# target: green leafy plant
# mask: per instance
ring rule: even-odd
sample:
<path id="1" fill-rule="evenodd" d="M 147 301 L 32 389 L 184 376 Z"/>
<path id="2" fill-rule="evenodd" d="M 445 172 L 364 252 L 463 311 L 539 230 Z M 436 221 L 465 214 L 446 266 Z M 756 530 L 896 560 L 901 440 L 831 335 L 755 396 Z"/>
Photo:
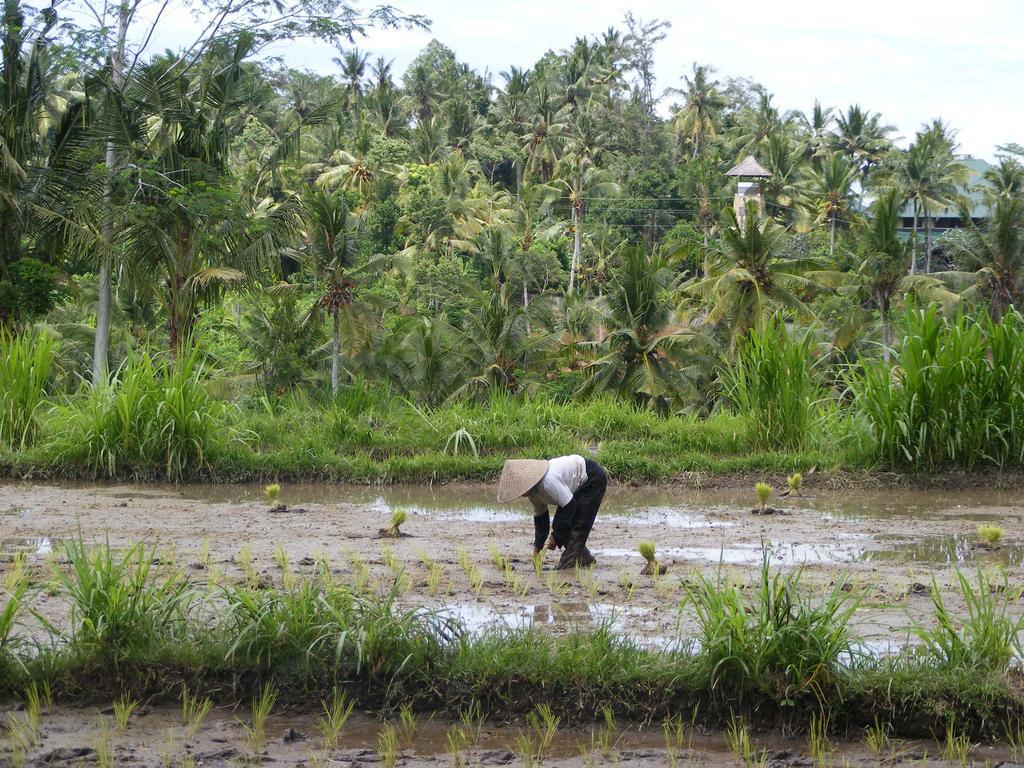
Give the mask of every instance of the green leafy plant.
<path id="1" fill-rule="evenodd" d="M 802 487 L 803 479 L 802 473 L 796 472 L 787 477 L 787 487 L 788 493 L 793 494 L 800 495 Z"/>
<path id="2" fill-rule="evenodd" d="M 136 699 L 131 699 L 127 695 L 123 695 L 115 700 L 113 704 L 114 719 L 119 733 L 123 735 L 126 732 L 131 716 L 138 706 L 140 702 Z"/>
<path id="3" fill-rule="evenodd" d="M 751 742 L 749 730 L 745 722 L 735 717 L 731 717 L 726 730 L 726 742 L 729 750 L 744 768 L 763 768 L 767 761 L 767 753 L 764 749 L 758 754 Z"/>
<path id="4" fill-rule="evenodd" d="M 243 723 L 247 740 L 252 751 L 257 757 L 262 753 L 267 743 L 266 730 L 266 722 L 276 701 L 277 692 L 269 682 L 263 686 L 259 695 L 252 700 L 251 719 L 249 723 Z"/>
<path id="5" fill-rule="evenodd" d="M 187 737 L 191 739 L 196 737 L 206 717 L 212 708 L 213 704 L 212 700 L 207 697 L 200 699 L 197 695 L 191 694 L 187 686 L 182 689 L 181 699 L 182 707 L 182 720 L 185 726 Z"/>
<path id="6" fill-rule="evenodd" d="M 33 443 L 38 433 L 38 416 L 44 406 L 47 387 L 55 357 L 56 346 L 48 335 L 27 333 L 16 337 L 7 331 L 0 329 L 0 446 L 18 449 L 24 449 Z"/>
<path id="7" fill-rule="evenodd" d="M 384 725 L 378 733 L 377 748 L 377 752 L 379 760 L 383 768 L 395 768 L 399 753 L 399 742 L 397 732 L 393 725 L 389 723 Z"/>

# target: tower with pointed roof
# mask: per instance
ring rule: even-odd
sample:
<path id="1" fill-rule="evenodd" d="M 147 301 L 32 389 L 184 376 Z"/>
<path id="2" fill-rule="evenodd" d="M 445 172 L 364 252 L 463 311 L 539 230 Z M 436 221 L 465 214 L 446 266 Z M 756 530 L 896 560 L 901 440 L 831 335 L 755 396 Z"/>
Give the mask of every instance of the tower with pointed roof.
<path id="1" fill-rule="evenodd" d="M 746 214 L 746 203 L 752 201 L 756 203 L 763 216 L 764 208 L 763 192 L 760 180 L 771 176 L 770 172 L 761 165 L 751 154 L 744 160 L 727 171 L 725 175 L 738 178 L 737 189 L 734 195 L 733 205 L 740 227 L 744 225 Z"/>

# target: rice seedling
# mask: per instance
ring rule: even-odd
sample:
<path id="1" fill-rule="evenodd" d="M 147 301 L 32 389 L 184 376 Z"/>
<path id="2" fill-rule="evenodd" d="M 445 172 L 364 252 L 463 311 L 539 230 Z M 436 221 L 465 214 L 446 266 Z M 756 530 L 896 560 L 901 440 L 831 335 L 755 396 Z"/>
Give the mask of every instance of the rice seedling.
<path id="1" fill-rule="evenodd" d="M 277 693 L 271 684 L 267 683 L 263 687 L 260 694 L 252 700 L 251 719 L 248 724 L 243 723 L 247 741 L 253 753 L 258 757 L 263 751 L 267 743 L 266 728 L 266 722 L 272 710 L 277 697 Z"/>
<path id="2" fill-rule="evenodd" d="M 532 563 L 536 578 L 539 579 L 542 577 L 543 567 L 544 551 L 543 548 L 540 552 L 532 556 Z"/>
<path id="3" fill-rule="evenodd" d="M 770 484 L 763 482 L 759 482 L 755 484 L 754 488 L 758 503 L 759 510 L 763 513 L 767 510 L 767 502 L 771 495 L 773 490 Z"/>
<path id="4" fill-rule="evenodd" d="M 488 547 L 492 562 L 499 571 L 506 572 L 511 569 L 511 563 L 510 558 L 506 555 L 501 553 L 499 549 L 493 544 L 489 544 L 489 547 Z"/>
<path id="5" fill-rule="evenodd" d="M 667 572 L 667 567 L 658 561 L 655 556 L 656 552 L 654 542 L 645 541 L 638 544 L 637 549 L 639 553 L 645 561 L 645 565 L 641 572 L 641 575 L 654 576 L 660 576 Z"/>
<path id="6" fill-rule="evenodd" d="M 416 735 L 418 725 L 416 719 L 414 712 L 409 704 L 404 704 L 400 707 L 399 714 L 399 722 L 403 739 L 407 742 L 411 741 Z"/>
<path id="7" fill-rule="evenodd" d="M 626 593 L 626 597 L 627 601 L 632 600 L 634 594 L 638 586 L 638 585 L 632 575 L 624 571 L 619 573 L 618 580 L 618 584 Z"/>
<path id="8" fill-rule="evenodd" d="M 876 715 L 873 725 L 867 728 L 865 734 L 864 743 L 867 749 L 875 756 L 876 760 L 880 761 L 893 753 L 894 749 L 890 735 L 891 727 L 890 723 L 880 723 Z"/>
<path id="9" fill-rule="evenodd" d="M 205 568 L 209 568 L 211 561 L 210 541 L 207 537 L 203 537 L 198 554 L 198 562 Z"/>
<path id="10" fill-rule="evenodd" d="M 977 526 L 977 534 L 980 541 L 987 546 L 995 546 L 1003 539 L 1003 527 L 996 525 L 983 524 Z"/>
<path id="11" fill-rule="evenodd" d="M 457 551 L 457 557 L 460 567 L 464 573 L 467 573 L 474 568 L 474 566 L 470 557 L 468 551 L 465 547 L 459 547 Z"/>
<path id="12" fill-rule="evenodd" d="M 786 494 L 790 495 L 793 494 L 800 496 L 801 494 L 803 478 L 802 473 L 796 472 L 787 476 L 787 489 Z"/>
<path id="13" fill-rule="evenodd" d="M 278 483 L 271 483 L 264 486 L 263 493 L 266 499 L 271 503 L 272 507 L 276 508 L 278 506 L 281 489 L 281 485 Z"/>
<path id="14" fill-rule="evenodd" d="M 24 334 L 16 336 L 3 329 L 0 333 L 0 445 L 21 450 L 33 443 L 38 433 L 38 416 L 45 404 L 46 390 L 55 357 L 56 347 L 51 338 L 43 334 Z"/>
<path id="15" fill-rule="evenodd" d="M 956 583 L 966 609 L 966 616 L 953 616 L 947 609 L 938 584 L 933 579 L 931 593 L 934 616 L 934 626 L 927 626 L 917 621 L 910 630 L 921 640 L 928 658 L 939 668 L 964 672 L 978 671 L 1003 673 L 1007 670 L 1013 658 L 1022 654 L 1020 635 L 1024 630 L 1024 615 L 1013 606 L 1006 574 L 1002 574 L 1000 588 L 995 588 L 989 575 L 979 569 L 975 585 L 958 569 L 956 573 Z"/>
<path id="16" fill-rule="evenodd" d="M 282 582 L 286 590 L 290 590 L 294 586 L 295 580 L 295 576 L 291 566 L 291 562 L 289 557 L 282 545 L 278 544 L 275 546 L 274 559 L 282 575 Z"/>
<path id="17" fill-rule="evenodd" d="M 479 745 L 484 725 L 484 717 L 480 703 L 474 700 L 469 706 L 460 711 L 459 718 L 465 735 L 470 745 L 475 746 Z"/>
<path id="18" fill-rule="evenodd" d="M 127 694 L 123 694 L 113 702 L 113 707 L 114 719 L 119 733 L 123 735 L 126 731 L 131 717 L 138 706 L 140 702 L 136 699 L 130 699 Z"/>
<path id="19" fill-rule="evenodd" d="M 726 730 L 726 741 L 728 749 L 744 768 L 763 768 L 767 762 L 767 753 L 764 749 L 758 755 L 751 742 L 748 727 L 741 719 L 731 717 Z"/>
<path id="20" fill-rule="evenodd" d="M 677 583 L 672 579 L 662 576 L 652 576 L 652 583 L 655 594 L 661 599 L 666 600 L 672 597 Z"/>
<path id="21" fill-rule="evenodd" d="M 195 757 L 191 754 L 187 754 L 182 757 L 181 762 L 181 768 L 195 768 Z"/>
<path id="22" fill-rule="evenodd" d="M 1019 761 L 1024 758 L 1024 724 L 1018 720 L 1014 722 L 1009 720 L 1004 724 L 1004 729 L 1006 741 L 1010 747 L 1012 756 L 1014 760 Z"/>
<path id="23" fill-rule="evenodd" d="M 482 572 L 474 567 L 467 575 L 470 587 L 473 592 L 478 595 L 482 594 L 484 587 L 484 576 Z"/>
<path id="24" fill-rule="evenodd" d="M 682 752 L 689 752 L 692 748 L 695 725 L 698 710 L 696 706 L 693 711 L 689 728 L 678 714 L 672 716 L 664 721 L 662 727 L 667 762 L 670 768 L 676 768 L 679 764 L 679 757 Z"/>
<path id="25" fill-rule="evenodd" d="M 842 659 L 853 655 L 854 649 L 850 621 L 858 603 L 857 599 L 844 592 L 842 579 L 820 601 L 814 600 L 800 590 L 801 571 L 771 570 L 769 556 L 764 552 L 758 589 L 749 597 L 738 585 L 721 585 L 698 573 L 694 584 L 686 585 L 687 596 L 698 623 L 699 658 L 710 676 L 712 684 L 740 695 L 747 689 L 756 690 L 786 705 L 811 694 L 823 708 L 830 692 L 849 671 Z"/>
<path id="26" fill-rule="evenodd" d="M 349 562 L 353 575 L 351 582 L 352 585 L 357 592 L 365 592 L 368 586 L 370 577 L 370 570 L 368 565 L 359 553 L 353 551 L 349 556 Z"/>
<path id="27" fill-rule="evenodd" d="M 955 718 L 951 716 L 947 722 L 943 747 L 943 755 L 946 760 L 962 767 L 967 766 L 972 745 L 969 734 L 956 728 Z"/>
<path id="28" fill-rule="evenodd" d="M 389 723 L 383 726 L 378 734 L 377 747 L 377 753 L 379 761 L 384 768 L 394 768 L 397 762 L 399 751 L 399 746 L 398 735 L 393 725 Z"/>
<path id="29" fill-rule="evenodd" d="M 259 580 L 259 576 L 255 569 L 254 558 L 249 544 L 243 544 L 235 560 L 243 575 L 250 584 L 256 584 Z"/>
<path id="30" fill-rule="evenodd" d="M 187 686 L 183 686 L 181 695 L 182 711 L 182 721 L 185 726 L 187 737 L 191 739 L 196 737 L 203 723 L 213 706 L 212 700 L 207 697 L 201 699 L 196 695 L 191 694 Z"/>
<path id="31" fill-rule="evenodd" d="M 392 511 L 390 522 L 390 527 L 379 529 L 379 535 L 383 537 L 398 538 L 406 535 L 400 531 L 400 526 L 406 523 L 408 516 L 406 508 L 398 507 Z"/>
<path id="32" fill-rule="evenodd" d="M 341 731 L 353 712 L 355 702 L 348 699 L 345 693 L 336 690 L 330 701 L 322 701 L 324 713 L 320 718 L 319 723 L 324 749 L 331 749 L 337 746 L 339 736 Z"/>
<path id="33" fill-rule="evenodd" d="M 40 733 L 42 711 L 40 694 L 37 686 L 34 682 L 26 688 L 25 692 L 26 704 L 25 709 L 26 723 L 31 730 L 36 733 Z"/>
<path id="34" fill-rule="evenodd" d="M 575 569 L 577 581 L 583 586 L 584 590 L 591 599 L 596 598 L 601 589 L 601 583 L 594 572 L 592 568 L 582 568 L 578 566 Z"/>
<path id="35" fill-rule="evenodd" d="M 469 738 L 462 726 L 458 725 L 452 725 L 446 730 L 445 739 L 445 751 L 450 757 L 452 768 L 465 768 L 466 764 L 466 758 L 463 753 L 469 744 Z"/>
<path id="36" fill-rule="evenodd" d="M 18 585 L 27 578 L 26 565 L 27 567 L 27 554 L 23 551 L 14 551 L 11 561 L 10 567 L 4 576 L 3 586 L 3 590 L 8 593 L 13 593 Z"/>
<path id="37" fill-rule="evenodd" d="M 817 768 L 827 768 L 831 766 L 834 747 L 829 735 L 829 716 L 823 711 L 818 714 L 811 716 L 808 732 L 808 749 L 811 758 Z"/>
<path id="38" fill-rule="evenodd" d="M 39 741 L 40 733 L 38 729 L 32 727 L 27 718 L 18 718 L 15 713 L 9 712 L 6 719 L 6 729 L 9 745 L 13 746 L 16 745 L 20 747 L 22 751 L 27 751 Z"/>
<path id="39" fill-rule="evenodd" d="M 534 735 L 538 757 L 542 757 L 546 754 L 556 735 L 560 719 L 555 715 L 548 704 L 540 704 L 527 717 L 527 722 Z"/>
<path id="40" fill-rule="evenodd" d="M 428 593 L 432 598 L 438 594 L 443 576 L 443 570 L 441 565 L 436 561 L 431 561 L 428 572 L 427 589 Z"/>
<path id="41" fill-rule="evenodd" d="M 111 731 L 107 719 L 103 718 L 101 722 L 97 738 L 95 749 L 98 768 L 114 768 L 115 764 L 114 751 L 111 736 Z"/>
<path id="42" fill-rule="evenodd" d="M 173 768 L 174 761 L 177 751 L 176 735 L 174 729 L 168 727 L 164 734 L 164 738 L 162 747 L 160 751 L 161 764 L 162 768 Z"/>
<path id="43" fill-rule="evenodd" d="M 561 599 L 567 595 L 570 587 L 569 583 L 562 577 L 553 573 L 548 575 L 545 584 L 549 592 L 556 598 Z"/>
<path id="44" fill-rule="evenodd" d="M 540 760 L 538 747 L 536 743 L 534 735 L 528 732 L 520 732 L 515 735 L 511 749 L 518 757 L 520 765 L 524 768 L 535 768 L 540 765 Z"/>
<path id="45" fill-rule="evenodd" d="M 616 726 L 613 713 L 610 707 L 604 707 L 602 710 L 602 723 L 598 728 L 592 729 L 591 736 L 591 751 L 599 751 L 601 755 L 607 758 L 611 758 L 614 749 L 617 743 L 616 737 Z"/>

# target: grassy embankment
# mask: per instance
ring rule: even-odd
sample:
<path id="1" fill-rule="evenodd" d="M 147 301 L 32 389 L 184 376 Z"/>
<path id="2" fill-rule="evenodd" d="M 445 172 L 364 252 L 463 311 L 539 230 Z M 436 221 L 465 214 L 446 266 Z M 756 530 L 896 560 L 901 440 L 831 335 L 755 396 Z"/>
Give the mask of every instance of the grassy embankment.
<path id="1" fill-rule="evenodd" d="M 509 456 L 550 456 L 576 452 L 595 455 L 619 482 L 664 482 L 692 475 L 765 474 L 780 476 L 793 471 L 862 472 L 877 469 L 907 473 L 1018 471 L 1024 464 L 1024 323 L 1015 312 L 998 322 L 962 318 L 950 323 L 929 310 L 909 312 L 897 366 L 874 361 L 823 372 L 808 335 L 792 338 L 781 322 L 773 322 L 742 345 L 736 360 L 722 369 L 722 385 L 732 406 L 705 417 L 678 415 L 664 417 L 609 396 L 561 404 L 544 395 L 494 396 L 483 402 L 455 402 L 429 411 L 379 388 L 354 386 L 324 403 L 299 395 L 241 403 L 218 400 L 209 393 L 217 380 L 193 352 L 172 365 L 140 353 L 114 374 L 111 385 L 68 393 L 48 392 L 48 374 L 55 352 L 45 339 L 25 337 L 0 341 L 0 473 L 19 476 L 85 478 L 134 478 L 219 481 L 323 479 L 358 482 L 489 480 Z"/>
<path id="2" fill-rule="evenodd" d="M 21 560 L 8 569 L 0 611 L 0 698 L 45 690 L 58 701 L 105 703 L 124 696 L 154 701 L 177 699 L 185 689 L 222 702 L 237 702 L 269 684 L 282 700 L 310 710 L 339 689 L 363 707 L 386 714 L 404 703 L 422 711 L 450 714 L 473 708 L 492 718 L 518 717 L 546 704 L 565 724 L 599 720 L 605 707 L 628 722 L 694 715 L 699 722 L 721 726 L 737 716 L 759 725 L 782 725 L 802 731 L 814 718 L 847 735 L 872 726 L 893 737 L 940 735 L 951 731 L 972 738 L 1019 739 L 1024 725 L 1020 673 L 1011 669 L 1024 619 L 1012 610 L 1013 590 L 984 576 L 961 578 L 960 587 L 972 611 L 965 622 L 950 622 L 936 596 L 936 622 L 915 629 L 923 643 L 915 653 L 883 658 L 864 652 L 848 623 L 858 599 L 839 584 L 823 594 L 812 594 L 797 572 L 774 571 L 766 564 L 752 590 L 711 578 L 687 586 L 688 608 L 699 617 L 697 644 L 673 650 L 646 650 L 606 628 L 555 638 L 533 628 L 468 635 L 456 622 L 425 610 L 398 608 L 395 592 L 337 583 L 323 562 L 310 577 L 298 577 L 282 557 L 276 586 L 263 585 L 255 569 L 239 582 L 195 583 L 167 558 L 154 566 L 154 553 L 140 545 L 122 553 L 69 541 L 45 586 L 51 597 L 71 603 L 71 617 L 67 626 L 37 625 L 30 643 L 17 623 L 31 619 L 33 593 Z"/>

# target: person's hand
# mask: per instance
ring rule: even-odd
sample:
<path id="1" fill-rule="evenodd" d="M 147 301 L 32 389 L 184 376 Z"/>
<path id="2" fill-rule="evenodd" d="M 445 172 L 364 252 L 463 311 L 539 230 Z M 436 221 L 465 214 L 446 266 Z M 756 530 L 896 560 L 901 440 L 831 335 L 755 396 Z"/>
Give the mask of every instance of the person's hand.
<path id="1" fill-rule="evenodd" d="M 552 535 L 550 535 L 546 544 L 546 548 L 549 550 L 555 550 L 557 545 L 554 538 L 552 533 Z"/>
<path id="2" fill-rule="evenodd" d="M 534 546 L 533 549 L 533 558 L 535 559 L 541 555 L 543 551 L 543 548 L 541 548 Z"/>

